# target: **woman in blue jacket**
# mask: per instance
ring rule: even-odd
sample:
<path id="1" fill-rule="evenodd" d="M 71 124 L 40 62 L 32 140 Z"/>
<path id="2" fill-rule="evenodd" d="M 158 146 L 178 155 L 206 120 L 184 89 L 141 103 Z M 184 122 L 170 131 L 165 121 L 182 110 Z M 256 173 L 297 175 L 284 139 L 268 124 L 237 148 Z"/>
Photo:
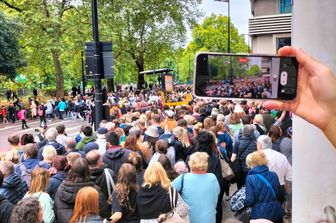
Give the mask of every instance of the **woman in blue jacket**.
<path id="1" fill-rule="evenodd" d="M 266 219 L 271 221 L 275 223 L 282 223 L 283 221 L 284 211 L 279 201 L 277 200 L 276 195 L 280 185 L 277 174 L 268 170 L 267 163 L 266 155 L 262 152 L 254 152 L 249 154 L 246 159 L 247 165 L 251 168 L 246 179 L 246 193 L 245 206 L 252 207 L 251 219 Z"/>

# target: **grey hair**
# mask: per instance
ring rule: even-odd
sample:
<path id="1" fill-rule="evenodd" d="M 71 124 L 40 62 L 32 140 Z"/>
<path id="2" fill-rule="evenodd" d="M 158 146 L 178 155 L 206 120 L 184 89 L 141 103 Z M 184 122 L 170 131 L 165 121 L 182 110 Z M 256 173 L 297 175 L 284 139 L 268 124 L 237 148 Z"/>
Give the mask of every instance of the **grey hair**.
<path id="1" fill-rule="evenodd" d="M 248 125 L 244 125 L 243 130 L 242 128 L 242 132 L 243 136 L 248 137 L 252 135 L 253 135 L 255 130 L 254 125 L 250 124 Z"/>
<path id="2" fill-rule="evenodd" d="M 222 114 L 218 114 L 217 117 L 216 121 L 217 123 L 221 122 L 225 122 L 225 116 Z"/>
<path id="3" fill-rule="evenodd" d="M 115 123 L 111 122 L 109 122 L 105 124 L 105 128 L 109 130 L 107 131 L 110 131 L 115 128 Z"/>
<path id="4" fill-rule="evenodd" d="M 262 135 L 258 137 L 257 141 L 262 147 L 262 149 L 271 149 L 272 147 L 272 141 L 270 137 L 266 135 Z"/>
<path id="5" fill-rule="evenodd" d="M 6 176 L 7 176 L 11 175 L 14 171 L 14 164 L 12 162 L 8 161 L 0 161 L 0 169 L 2 173 Z"/>
<path id="6" fill-rule="evenodd" d="M 67 137 L 65 142 L 65 146 L 70 149 L 72 149 L 76 148 L 76 142 L 75 138 L 71 137 Z"/>
<path id="7" fill-rule="evenodd" d="M 45 136 L 46 140 L 51 141 L 55 141 L 58 134 L 58 132 L 56 128 L 50 128 L 46 131 Z"/>
<path id="8" fill-rule="evenodd" d="M 140 128 L 136 127 L 132 127 L 129 131 L 129 135 L 135 135 L 138 139 L 140 137 L 141 133 L 141 132 Z"/>

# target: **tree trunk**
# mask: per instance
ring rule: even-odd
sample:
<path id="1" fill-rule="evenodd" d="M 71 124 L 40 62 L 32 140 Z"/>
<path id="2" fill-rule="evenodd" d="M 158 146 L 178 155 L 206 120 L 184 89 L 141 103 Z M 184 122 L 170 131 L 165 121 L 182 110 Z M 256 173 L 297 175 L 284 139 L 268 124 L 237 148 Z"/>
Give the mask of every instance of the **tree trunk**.
<path id="1" fill-rule="evenodd" d="M 115 91 L 114 84 L 114 79 L 108 79 L 107 82 L 107 88 L 108 92 L 114 92 Z"/>
<path id="2" fill-rule="evenodd" d="M 54 67 L 56 75 L 56 96 L 57 98 L 61 98 L 64 97 L 64 76 L 62 68 L 59 57 L 59 53 L 57 50 L 53 49 L 51 49 L 52 54 L 53 58 Z"/>
<path id="3" fill-rule="evenodd" d="M 139 73 L 142 71 L 144 71 L 144 60 L 142 56 L 136 59 L 136 64 L 138 68 L 138 89 L 143 89 L 143 86 L 145 82 L 144 75 Z"/>

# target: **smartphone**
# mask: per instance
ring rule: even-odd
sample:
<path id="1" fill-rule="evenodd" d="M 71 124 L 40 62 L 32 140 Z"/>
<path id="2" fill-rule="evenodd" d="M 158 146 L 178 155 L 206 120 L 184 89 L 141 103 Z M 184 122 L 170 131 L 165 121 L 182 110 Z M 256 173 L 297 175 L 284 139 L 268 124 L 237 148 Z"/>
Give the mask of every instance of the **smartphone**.
<path id="1" fill-rule="evenodd" d="M 299 65 L 295 57 L 288 56 L 284 57 L 272 55 L 237 54 L 215 53 L 197 53 L 195 61 L 195 67 L 193 92 L 196 97 L 219 99 L 227 98 L 236 99 L 266 99 L 289 100 L 295 99 L 297 92 L 298 69 Z"/>

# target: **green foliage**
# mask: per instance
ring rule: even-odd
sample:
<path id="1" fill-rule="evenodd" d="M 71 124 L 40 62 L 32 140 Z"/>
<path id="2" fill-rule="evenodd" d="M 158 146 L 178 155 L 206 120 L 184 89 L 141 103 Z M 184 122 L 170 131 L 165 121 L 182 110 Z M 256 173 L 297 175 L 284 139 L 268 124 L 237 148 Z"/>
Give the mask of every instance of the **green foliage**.
<path id="1" fill-rule="evenodd" d="M 168 67 L 174 69 L 175 79 L 183 82 L 192 80 L 195 54 L 200 51 L 208 51 L 227 52 L 227 17 L 213 15 L 205 19 L 202 24 L 196 24 L 197 19 L 202 15 L 197 9 L 202 0 L 134 0 L 130 1 L 120 0 L 107 1 L 107 0 L 98 1 L 100 40 L 113 42 L 115 83 L 134 83 L 143 81 L 143 77 L 138 77 L 138 71 Z M 17 72 L 26 76 L 27 80 L 26 86 L 38 87 L 40 82 L 49 93 L 55 90 L 61 91 L 69 89 L 74 85 L 79 87 L 82 73 L 82 57 L 81 53 L 84 49 L 84 43 L 92 40 L 91 11 L 91 1 L 85 0 L 52 1 L 38 0 L 6 0 L 17 9 L 9 8 L 0 2 L 0 9 L 4 9 L 5 13 L 16 18 L 22 25 L 21 35 L 17 35 L 27 66 L 19 68 Z M 243 37 L 238 35 L 238 31 L 231 23 L 231 52 L 248 52 L 248 47 L 244 41 Z M 185 49 L 181 48 L 185 44 L 186 30 L 187 25 L 193 27 L 192 40 Z M 152 82 L 155 77 L 145 77 Z M 4 32 L 4 29 L 0 29 L 0 34 Z"/>
<path id="2" fill-rule="evenodd" d="M 24 65 L 24 62 L 19 50 L 18 38 L 20 33 L 20 25 L 15 21 L 11 19 L 6 18 L 6 16 L 2 13 L 0 13 L 0 70 L 0 75 L 4 75 L 8 77 L 13 79 L 15 76 L 17 68 Z"/>
<path id="3" fill-rule="evenodd" d="M 258 65 L 252 65 L 246 72 L 246 73 L 248 76 L 252 76 L 261 74 L 262 71 L 261 70 Z"/>
<path id="4" fill-rule="evenodd" d="M 191 81 L 193 77 L 194 71 L 194 62 L 196 53 L 203 51 L 204 52 L 227 52 L 228 34 L 228 17 L 219 15 L 220 16 L 212 15 L 209 17 L 205 18 L 202 24 L 197 24 L 194 28 L 192 32 L 192 39 L 189 43 L 184 51 L 180 54 L 181 56 L 178 61 L 179 61 L 178 65 L 180 69 L 180 76 L 183 81 Z M 230 23 L 230 37 L 231 53 L 247 53 L 249 49 L 247 44 L 244 41 L 243 36 L 239 35 L 237 28 L 234 27 L 234 24 Z M 239 65 L 233 64 L 234 68 Z"/>
<path id="5" fill-rule="evenodd" d="M 130 1 L 118 0 L 111 1 L 103 0 L 98 2 L 100 37 L 101 41 L 112 41 L 115 58 L 115 83 L 137 82 L 138 78 L 138 71 L 156 68 L 163 66 L 166 59 L 175 53 L 175 49 L 182 45 L 185 39 L 186 28 L 188 24 L 193 25 L 200 14 L 196 7 L 202 0 L 134 0 Z M 54 85 L 61 93 L 63 87 L 68 88 L 74 84 L 79 85 L 82 72 L 81 52 L 84 48 L 84 43 L 92 41 L 91 24 L 91 1 L 85 0 L 70 0 L 66 1 L 60 0 L 53 1 L 37 0 L 6 0 L 7 5 L 0 3 L 0 7 L 8 14 L 16 16 L 23 25 L 23 31 L 20 42 L 28 66 L 19 70 L 27 77 L 27 84 L 32 86 L 42 82 L 44 86 Z"/>
<path id="6" fill-rule="evenodd" d="M 133 63 L 138 72 L 147 69 L 157 68 L 162 65 L 165 58 L 174 53 L 176 46 L 182 45 L 185 39 L 186 28 L 187 24 L 193 24 L 198 16 L 197 5 L 202 1 L 198 0 L 137 0 L 127 1 L 121 0 L 116 0 L 111 3 L 107 1 L 102 9 L 101 8 L 103 24 L 111 24 L 112 29 L 105 29 L 111 31 L 104 34 L 107 36 L 112 36 L 116 58 L 123 56 Z M 140 74 L 137 81 L 142 83 L 144 79 Z M 125 60 L 123 59 L 122 65 Z"/>

